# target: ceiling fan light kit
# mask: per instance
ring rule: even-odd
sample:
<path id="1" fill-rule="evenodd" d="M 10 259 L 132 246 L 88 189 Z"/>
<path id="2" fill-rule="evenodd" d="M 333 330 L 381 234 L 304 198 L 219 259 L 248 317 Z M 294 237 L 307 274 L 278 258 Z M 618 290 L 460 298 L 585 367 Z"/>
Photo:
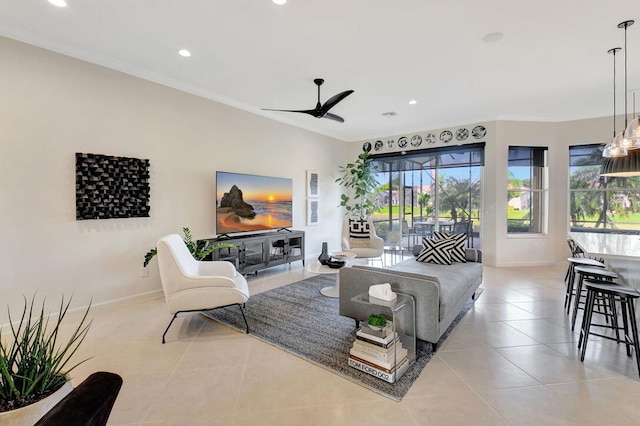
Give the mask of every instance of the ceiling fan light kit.
<path id="1" fill-rule="evenodd" d="M 354 90 L 348 90 L 337 94 L 332 97 L 323 104 L 320 102 L 320 89 L 325 79 L 317 78 L 313 80 L 317 87 L 317 93 L 318 93 L 316 105 L 314 109 L 304 110 L 276 109 L 264 109 L 262 110 L 274 111 L 287 112 L 302 113 L 310 115 L 317 118 L 327 118 L 341 123 L 345 122 L 343 118 L 337 115 L 327 112 L 331 109 L 345 98 L 354 92 Z"/>

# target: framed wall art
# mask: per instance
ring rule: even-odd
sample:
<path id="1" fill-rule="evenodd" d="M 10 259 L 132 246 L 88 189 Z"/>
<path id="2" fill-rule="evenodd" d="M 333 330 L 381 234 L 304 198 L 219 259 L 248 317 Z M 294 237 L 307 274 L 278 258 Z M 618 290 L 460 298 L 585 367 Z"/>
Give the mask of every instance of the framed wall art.
<path id="1" fill-rule="evenodd" d="M 319 222 L 319 199 L 307 199 L 307 226 L 317 225 Z"/>
<path id="2" fill-rule="evenodd" d="M 143 217 L 149 217 L 150 207 L 149 160 L 87 153 L 76 153 L 76 220 Z"/>
<path id="3" fill-rule="evenodd" d="M 307 186 L 306 184 L 307 190 L 307 197 L 313 198 L 314 197 L 319 197 L 319 176 L 318 172 L 312 171 L 307 171 L 307 180 L 306 178 Z"/>

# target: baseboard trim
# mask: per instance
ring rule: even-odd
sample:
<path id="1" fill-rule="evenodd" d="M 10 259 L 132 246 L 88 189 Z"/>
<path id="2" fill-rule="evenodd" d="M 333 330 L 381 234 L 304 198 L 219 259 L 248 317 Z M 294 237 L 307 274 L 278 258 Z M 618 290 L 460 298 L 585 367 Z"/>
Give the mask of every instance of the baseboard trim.
<path id="1" fill-rule="evenodd" d="M 101 310 L 131 303 L 140 303 L 156 299 L 160 297 L 164 297 L 162 289 L 159 289 L 148 292 L 98 303 L 92 304 L 89 316 L 93 312 Z M 82 306 L 69 309 L 68 314 L 78 313 L 79 312 L 83 313 L 87 310 L 87 305 Z M 0 333 L 4 333 L 10 330 L 9 323 L 0 324 Z M 59 312 L 52 312 L 49 316 L 55 316 L 59 314 Z M 14 322 L 14 326 L 17 326 L 18 322 Z"/>

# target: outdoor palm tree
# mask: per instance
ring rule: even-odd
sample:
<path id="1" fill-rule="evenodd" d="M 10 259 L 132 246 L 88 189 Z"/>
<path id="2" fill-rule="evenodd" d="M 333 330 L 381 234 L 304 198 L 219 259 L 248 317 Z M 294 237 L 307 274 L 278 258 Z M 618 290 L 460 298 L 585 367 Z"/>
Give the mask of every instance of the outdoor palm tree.
<path id="1" fill-rule="evenodd" d="M 459 209 L 463 216 L 471 221 L 471 206 L 479 204 L 480 190 L 479 182 L 474 182 L 469 179 L 461 179 L 451 176 L 441 180 L 440 189 L 442 196 L 440 200 L 440 209 L 445 211 L 449 210 L 451 214 L 451 218 L 453 222 L 457 222 L 458 211 Z"/>

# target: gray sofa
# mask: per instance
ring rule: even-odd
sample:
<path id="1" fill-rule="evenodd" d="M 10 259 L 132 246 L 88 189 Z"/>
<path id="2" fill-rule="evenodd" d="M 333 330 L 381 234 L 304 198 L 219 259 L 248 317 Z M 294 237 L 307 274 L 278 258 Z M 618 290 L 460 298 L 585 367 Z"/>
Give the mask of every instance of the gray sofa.
<path id="1" fill-rule="evenodd" d="M 366 266 L 353 266 L 340 268 L 340 277 L 339 314 L 353 318 L 357 321 L 367 320 L 368 314 L 365 306 L 352 302 L 351 298 L 367 291 L 372 284 L 390 283 L 393 291 L 414 296 L 416 303 L 416 330 L 417 338 L 432 343 L 435 351 L 437 342 L 460 312 L 468 300 L 474 296 L 482 281 L 482 251 L 473 249 L 466 249 L 467 263 L 454 263 L 450 265 L 442 265 L 420 262 L 413 258 L 404 261 L 385 269 Z"/>

